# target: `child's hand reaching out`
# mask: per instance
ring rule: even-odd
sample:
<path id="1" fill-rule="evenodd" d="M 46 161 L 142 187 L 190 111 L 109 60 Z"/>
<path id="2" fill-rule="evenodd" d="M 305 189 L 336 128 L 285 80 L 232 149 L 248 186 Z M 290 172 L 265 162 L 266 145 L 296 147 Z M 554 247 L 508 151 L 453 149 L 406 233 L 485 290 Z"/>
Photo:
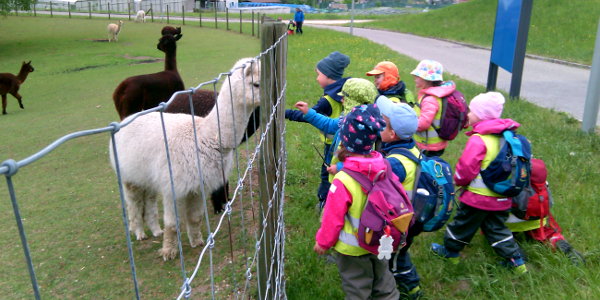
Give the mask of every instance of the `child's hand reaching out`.
<path id="1" fill-rule="evenodd" d="M 307 103 L 302 101 L 298 101 L 294 106 L 304 114 L 308 114 L 307 113 L 309 109 L 309 108 Z"/>

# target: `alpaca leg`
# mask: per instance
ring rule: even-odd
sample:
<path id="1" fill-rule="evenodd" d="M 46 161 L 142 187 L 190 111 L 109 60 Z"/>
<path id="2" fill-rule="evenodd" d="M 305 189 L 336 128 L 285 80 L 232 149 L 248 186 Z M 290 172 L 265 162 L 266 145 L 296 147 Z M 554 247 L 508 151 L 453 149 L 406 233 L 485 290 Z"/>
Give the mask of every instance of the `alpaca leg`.
<path id="1" fill-rule="evenodd" d="M 202 213 L 204 209 L 202 200 L 196 195 L 191 194 L 185 199 L 186 203 L 185 213 L 186 215 L 186 227 L 189 240 L 192 248 L 199 246 L 203 246 L 204 244 L 202 237 L 201 227 Z"/>
<path id="2" fill-rule="evenodd" d="M 144 220 L 146 224 L 150 229 L 154 237 L 160 236 L 163 232 L 158 221 L 157 194 L 148 191 L 145 196 L 144 209 Z"/>
<path id="3" fill-rule="evenodd" d="M 2 96 L 2 114 L 7 114 L 6 112 L 7 100 L 7 96 L 8 95 L 4 94 Z"/>
<path id="4" fill-rule="evenodd" d="M 18 100 L 19 105 L 21 109 L 24 109 L 24 107 L 22 103 L 22 96 L 17 92 L 11 94 Z"/>
<path id="5" fill-rule="evenodd" d="M 168 196 L 163 195 L 164 216 L 163 247 L 158 251 L 165 261 L 167 260 L 174 259 L 177 255 L 177 240 L 176 221 L 172 198 Z"/>
<path id="6" fill-rule="evenodd" d="M 142 240 L 147 238 L 144 231 L 143 224 L 143 219 L 144 193 L 143 189 L 133 184 L 125 183 L 124 194 L 127 208 L 130 230 L 131 233 L 135 234 L 137 240 Z"/>
<path id="7" fill-rule="evenodd" d="M 213 204 L 214 212 L 216 214 L 222 212 L 224 208 L 224 203 L 225 205 L 228 201 L 228 182 L 225 182 L 225 184 L 216 190 L 211 193 L 211 200 Z"/>

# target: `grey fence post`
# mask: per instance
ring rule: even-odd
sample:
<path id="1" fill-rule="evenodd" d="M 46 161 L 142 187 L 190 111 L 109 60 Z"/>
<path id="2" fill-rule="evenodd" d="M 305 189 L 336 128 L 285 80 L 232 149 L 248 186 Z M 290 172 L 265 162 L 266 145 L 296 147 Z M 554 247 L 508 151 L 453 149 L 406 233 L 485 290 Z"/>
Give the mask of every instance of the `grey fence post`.
<path id="1" fill-rule="evenodd" d="M 226 6 L 225 10 L 226 14 L 226 30 L 230 30 L 229 27 L 229 16 L 228 9 Z"/>
<path id="2" fill-rule="evenodd" d="M 110 2 L 107 3 L 108 14 L 108 18 L 109 20 L 111 19 L 111 15 Z"/>
<path id="3" fill-rule="evenodd" d="M 151 22 L 154 22 L 154 12 L 152 3 L 150 3 L 151 18 Z"/>
<path id="4" fill-rule="evenodd" d="M 88 3 L 88 7 L 89 17 L 91 20 L 92 16 L 91 3 L 89 2 Z"/>
<path id="5" fill-rule="evenodd" d="M 600 101 L 600 20 L 599 18 L 594 51 L 591 68 L 585 105 L 582 126 L 582 130 L 588 132 L 592 132 L 595 130 L 596 126 Z"/>
<path id="6" fill-rule="evenodd" d="M 214 6 L 215 22 L 215 28 L 218 28 L 217 21 L 217 2 L 213 2 Z"/>
<path id="7" fill-rule="evenodd" d="M 37 15 L 36 10 L 36 3 L 34 3 L 33 8 L 34 13 L 34 17 L 38 16 Z"/>
<path id="8" fill-rule="evenodd" d="M 272 126 L 267 133 L 266 140 L 261 147 L 260 165 L 260 177 L 265 179 L 260 181 L 261 199 L 260 212 L 261 219 L 259 224 L 266 224 L 264 238 L 260 245 L 262 253 L 272 253 L 275 245 L 275 236 L 277 217 L 274 213 L 268 213 L 263 210 L 268 209 L 268 204 L 274 192 L 273 186 L 278 180 L 274 171 L 279 167 L 276 163 L 279 159 L 280 135 L 283 128 L 278 128 L 278 122 L 272 122 Z M 266 55 L 261 62 L 261 107 L 270 109 L 276 104 L 282 84 L 285 80 L 285 68 L 287 44 L 285 40 Z M 271 278 L 270 282 L 266 282 L 270 269 L 274 270 L 278 269 L 277 262 L 263 255 L 259 255 L 257 267 L 258 271 L 258 293 L 259 299 L 264 299 L 265 295 L 260 292 L 268 286 L 276 287 L 275 278 Z M 269 18 L 263 25 L 261 29 L 263 37 L 261 41 L 261 51 L 268 49 L 285 33 L 285 25 L 281 22 L 277 22 Z M 268 113 L 261 113 L 261 124 L 267 124 L 270 117 Z M 278 204 L 272 206 L 272 211 L 278 211 Z M 268 268 L 270 264 L 274 264 L 272 268 Z M 261 218 L 268 215 L 266 220 Z M 281 117 L 280 111 L 277 117 Z"/>
<path id="9" fill-rule="evenodd" d="M 202 11 L 200 7 L 199 12 L 199 27 L 202 27 Z"/>
<path id="10" fill-rule="evenodd" d="M 67 2 L 68 12 L 68 17 L 71 18 L 71 6 L 69 2 Z"/>
<path id="11" fill-rule="evenodd" d="M 241 8 L 239 12 L 240 14 L 240 33 L 242 33 L 242 12 Z"/>
<path id="12" fill-rule="evenodd" d="M 166 5 L 166 10 L 167 24 L 169 24 L 169 19 L 170 21 L 169 16 L 169 5 Z"/>
<path id="13" fill-rule="evenodd" d="M 186 6 L 182 5 L 182 22 L 183 24 L 181 25 L 185 25 L 185 7 Z"/>
<path id="14" fill-rule="evenodd" d="M 50 4 L 50 16 L 53 17 L 53 6 L 51 1 Z"/>
<path id="15" fill-rule="evenodd" d="M 252 28 L 252 36 L 256 35 L 255 34 L 255 30 L 254 25 L 255 27 L 254 21 L 255 17 L 254 19 L 254 10 L 252 10 L 252 22 L 251 20 Z"/>

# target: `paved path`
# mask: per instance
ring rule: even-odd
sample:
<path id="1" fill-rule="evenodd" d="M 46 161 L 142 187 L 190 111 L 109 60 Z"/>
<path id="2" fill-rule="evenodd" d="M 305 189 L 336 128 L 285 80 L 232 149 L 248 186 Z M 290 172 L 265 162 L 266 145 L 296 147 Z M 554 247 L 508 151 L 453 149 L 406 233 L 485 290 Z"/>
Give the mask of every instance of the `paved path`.
<path id="1" fill-rule="evenodd" d="M 363 37 L 380 44 L 386 45 L 393 50 L 417 60 L 427 59 L 434 59 L 442 63 L 445 70 L 467 80 L 486 86 L 490 55 L 490 50 L 471 47 L 455 43 L 429 38 L 425 38 L 409 34 L 370 29 L 354 28 L 353 32 L 355 36 Z M 582 120 L 585 100 L 590 73 L 589 69 L 550 62 L 526 57 L 520 96 L 540 106 L 550 108 L 570 114 L 578 120 Z M 508 93 L 510 86 L 510 74 L 499 67 L 497 88 Z M 313 22 L 307 22 L 307 26 L 331 29 L 344 32 L 349 32 L 349 27 L 311 24 Z M 600 118 L 596 124 L 600 125 Z"/>

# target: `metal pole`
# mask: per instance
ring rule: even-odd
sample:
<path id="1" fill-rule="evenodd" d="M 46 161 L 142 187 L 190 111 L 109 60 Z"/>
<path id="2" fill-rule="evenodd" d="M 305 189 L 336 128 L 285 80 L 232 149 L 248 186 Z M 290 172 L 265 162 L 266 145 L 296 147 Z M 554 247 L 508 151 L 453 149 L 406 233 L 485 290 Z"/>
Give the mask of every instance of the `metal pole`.
<path id="1" fill-rule="evenodd" d="M 199 27 L 202 27 L 202 10 L 200 7 L 199 12 Z"/>
<path id="2" fill-rule="evenodd" d="M 530 23 L 532 7 L 532 0 L 523 0 L 521 10 L 518 28 L 517 38 L 513 63 L 513 68 L 512 72 L 510 90 L 509 95 L 511 99 L 519 99 L 520 93 L 524 64 L 528 34 Z"/>
<path id="3" fill-rule="evenodd" d="M 488 74 L 487 84 L 486 91 L 492 91 L 496 90 L 497 79 L 498 71 L 498 65 L 492 62 L 490 62 Z"/>
<path id="4" fill-rule="evenodd" d="M 588 132 L 592 132 L 595 130 L 597 121 L 600 101 L 600 17 L 599 20 L 592 63 L 592 67 L 590 71 L 590 78 L 588 83 L 588 87 L 584 111 L 582 126 L 582 130 Z"/>
<path id="5" fill-rule="evenodd" d="M 107 3 L 108 13 L 108 17 L 109 21 L 111 19 L 111 15 L 110 2 Z"/>
<path id="6" fill-rule="evenodd" d="M 185 24 L 185 7 L 186 6 L 182 5 L 182 22 L 184 26 Z"/>
<path id="7" fill-rule="evenodd" d="M 167 25 L 168 23 L 169 25 L 169 6 L 167 3 L 166 8 Z"/>
<path id="8" fill-rule="evenodd" d="M 131 21 L 131 2 L 129 2 L 127 3 L 128 13 L 128 20 Z"/>
<path id="9" fill-rule="evenodd" d="M 229 20 L 228 7 L 225 8 L 226 16 L 226 30 L 229 30 Z"/>
<path id="10" fill-rule="evenodd" d="M 355 2 L 356 1 L 352 0 L 351 7 L 351 15 L 350 30 L 350 34 L 353 35 L 353 28 L 354 18 Z"/>
<path id="11" fill-rule="evenodd" d="M 154 14 L 153 5 L 154 4 L 150 3 L 151 18 L 151 22 L 154 22 Z"/>
<path id="12" fill-rule="evenodd" d="M 92 3 L 88 2 L 88 6 L 89 16 L 90 20 L 92 17 L 91 8 L 91 4 Z"/>
<path id="13" fill-rule="evenodd" d="M 255 34 L 254 23 L 254 10 L 252 10 L 252 23 L 251 21 L 252 27 L 252 36 L 256 35 Z"/>
<path id="14" fill-rule="evenodd" d="M 50 2 L 50 14 L 52 18 L 53 16 L 53 9 L 52 2 Z"/>
<path id="15" fill-rule="evenodd" d="M 218 28 L 217 21 L 217 2 L 213 2 L 214 6 L 215 22 L 215 28 Z"/>
<path id="16" fill-rule="evenodd" d="M 239 10 L 240 16 L 240 33 L 242 33 L 242 11 L 241 9 Z"/>
<path id="17" fill-rule="evenodd" d="M 70 3 L 67 2 L 68 11 L 68 15 L 70 19 L 71 17 L 71 7 Z"/>

